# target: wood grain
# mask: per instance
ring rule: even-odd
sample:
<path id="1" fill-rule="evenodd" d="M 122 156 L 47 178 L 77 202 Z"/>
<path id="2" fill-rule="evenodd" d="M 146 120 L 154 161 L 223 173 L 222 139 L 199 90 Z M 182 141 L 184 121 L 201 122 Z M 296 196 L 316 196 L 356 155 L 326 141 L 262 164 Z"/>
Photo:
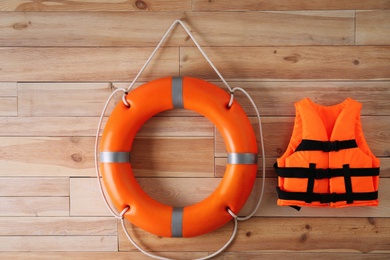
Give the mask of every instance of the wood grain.
<path id="1" fill-rule="evenodd" d="M 0 82 L 0 97 L 17 97 L 17 83 L 15 82 Z"/>
<path id="2" fill-rule="evenodd" d="M 0 97 L 0 116 L 16 116 L 18 115 L 17 106 L 17 98 L 15 97 Z"/>
<path id="3" fill-rule="evenodd" d="M 0 117 L 0 136 L 15 136 L 52 137 L 57 137 L 62 136 L 79 138 L 80 137 L 91 137 L 96 135 L 99 118 L 95 117 Z M 213 126 L 209 120 L 203 117 L 196 117 L 174 117 L 152 118 L 144 125 L 137 136 L 144 137 L 153 136 L 170 137 L 181 136 L 208 137 L 213 136 Z M 102 130 L 106 121 L 104 118 L 102 128 Z"/>
<path id="4" fill-rule="evenodd" d="M 363 116 L 372 115 L 388 116 L 390 113 L 390 103 L 387 97 L 390 93 L 390 81 L 311 81 L 307 82 L 303 81 L 294 81 L 280 82 L 270 81 L 248 82 L 241 81 L 237 82 L 228 82 L 233 87 L 242 87 L 250 94 L 254 101 L 262 116 L 295 116 L 295 110 L 294 103 L 305 98 L 309 98 L 316 103 L 327 106 L 340 103 L 349 97 L 362 103 L 362 109 L 361 113 Z M 239 92 L 235 92 L 235 98 L 240 104 L 248 115 L 253 116 L 257 115 L 252 105 L 248 102 L 247 97 Z M 212 82 L 219 86 L 224 87 L 221 82 Z"/>
<path id="5" fill-rule="evenodd" d="M 88 84 L 84 83 L 40 83 L 20 83 L 18 86 L 19 95 L 18 96 L 18 110 L 19 116 L 54 116 L 58 117 L 69 116 L 100 116 L 105 103 L 112 91 L 112 85 L 108 83 L 92 83 Z M 114 107 L 121 99 L 121 93 L 118 93 L 114 98 L 108 107 L 107 114 L 109 115 Z"/>
<path id="6" fill-rule="evenodd" d="M 63 136 L 74 137 L 95 136 L 97 131 L 97 126 L 99 119 L 96 117 L 0 117 L 0 136 L 6 137 L 17 136 L 54 137 Z"/>
<path id="7" fill-rule="evenodd" d="M 348 97 L 358 100 L 363 106 L 362 115 L 389 115 L 390 103 L 387 97 L 390 93 L 390 81 L 324 81 L 308 82 L 298 81 L 276 82 L 269 81 L 247 82 L 234 82 L 229 82 L 230 87 L 243 87 L 250 94 L 259 110 L 263 116 L 291 116 L 295 115 L 294 103 L 307 97 L 317 103 L 324 105 L 333 105 L 341 102 Z M 45 117 L 100 116 L 104 104 L 112 90 L 111 86 L 125 88 L 129 87 L 127 83 L 28 83 L 18 83 L 18 116 L 24 116 Z M 176 109 L 156 115 L 166 118 L 155 118 L 149 122 L 152 126 L 145 126 L 149 131 L 160 127 L 159 131 L 154 131 L 153 135 L 158 134 L 169 134 L 164 130 L 166 126 L 171 125 L 169 131 L 175 132 L 175 135 L 180 135 L 180 131 L 174 131 L 180 122 L 190 127 L 179 130 L 189 133 L 194 127 L 190 120 L 196 120 L 192 117 L 200 115 L 181 109 Z M 255 116 L 255 112 L 251 104 L 247 101 L 247 97 L 239 92 L 235 92 L 235 98 L 243 107 L 248 115 Z M 113 107 L 122 98 L 119 92 L 114 98 L 105 115 L 110 115 Z M 211 82 L 225 90 L 227 89 L 221 82 Z M 207 123 L 199 121 L 195 125 L 203 126 Z M 199 129 L 199 134 L 203 132 L 208 133 L 207 129 Z M 181 116 L 180 120 L 171 117 Z"/>
<path id="8" fill-rule="evenodd" d="M 27 217 L 50 216 L 69 216 L 69 197 L 0 197 L 0 217 L 5 216 Z"/>
<path id="9" fill-rule="evenodd" d="M 45 252 L 39 251 L 41 252 L 0 252 L 0 258 L 5 259 L 25 260 L 23 259 L 37 260 L 67 259 L 88 260 L 92 259 L 99 260 L 105 260 L 109 259 L 114 260 L 127 260 L 129 259 L 150 260 L 150 257 L 147 256 L 140 252 Z M 155 254 L 176 259 L 194 259 L 204 257 L 209 254 L 206 252 L 158 252 Z M 360 256 L 358 255 L 351 255 L 354 256 Z"/>
<path id="10" fill-rule="evenodd" d="M 94 146 L 95 138 L 89 137 L 0 137 L 0 165 L 2 169 L 0 176 L 48 176 L 52 177 L 69 176 L 81 177 L 84 176 L 96 176 L 94 160 Z M 212 177 L 214 174 L 214 152 L 213 139 L 209 137 L 152 137 L 144 138 L 140 137 L 135 139 L 132 150 L 132 165 L 136 176 L 181 177 L 186 177 L 194 175 L 200 177 Z M 186 152 L 191 149 L 195 156 L 189 157 Z"/>
<path id="11" fill-rule="evenodd" d="M 0 172 L 1 176 L 49 176 L 53 177 L 68 176 L 95 176 L 94 171 L 94 138 L 70 137 L 19 137 L 15 138 L 9 137 L 0 137 L 0 153 L 1 157 L 0 164 L 3 171 Z M 69 191 L 69 180 L 63 179 L 68 182 L 64 188 Z M 61 183 L 59 179 L 45 179 L 54 182 L 57 180 Z"/>
<path id="12" fill-rule="evenodd" d="M 390 213 L 390 192 L 387 188 L 390 184 L 390 178 L 381 178 L 379 192 L 380 205 L 377 207 L 351 207 L 338 209 L 330 208 L 302 208 L 299 212 L 289 207 L 281 207 L 276 205 L 277 195 L 275 188 L 277 185 L 277 179 L 275 178 L 266 178 L 264 196 L 260 209 L 255 214 L 255 216 L 270 217 L 294 217 L 298 218 L 307 217 L 333 217 L 337 218 L 352 217 L 387 217 Z M 182 207 L 196 203 L 202 200 L 211 194 L 219 184 L 221 180 L 220 178 L 137 178 L 137 180 L 146 193 L 154 199 L 165 204 L 178 207 Z M 94 178 L 75 178 L 71 180 L 71 216 L 111 216 L 104 203 L 98 188 L 97 180 Z M 254 208 L 260 195 L 262 179 L 258 177 L 251 195 L 248 201 L 240 212 L 242 216 L 248 215 Z"/>
<path id="13" fill-rule="evenodd" d="M 0 251 L 18 251 L 23 252 L 32 251 L 93 251 L 97 252 L 104 251 L 117 251 L 117 236 L 0 236 Z"/>
<path id="14" fill-rule="evenodd" d="M 145 11 L 187 11 L 191 10 L 191 0 L 136 0 L 130 1 L 116 0 L 112 1 L 104 0 L 82 1 L 55 0 L 43 1 L 12 0 L 0 3 L 0 11 L 10 11 L 29 12 L 68 11 L 72 12 L 81 11 L 94 11 L 92 12 L 101 11 L 122 12 Z"/>
<path id="15" fill-rule="evenodd" d="M 115 218 L 99 217 L 16 217 L 0 217 L 0 236 L 84 236 L 88 235 L 95 236 L 117 236 L 117 222 Z"/>
<path id="16" fill-rule="evenodd" d="M 379 10 L 377 11 L 360 11 L 356 12 L 356 44 L 361 45 L 390 45 L 390 11 Z"/>
<path id="17" fill-rule="evenodd" d="M 264 117 L 262 120 L 266 157 L 280 157 L 285 151 L 290 140 L 291 135 L 294 123 L 294 117 Z M 362 117 L 362 126 L 365 138 L 372 152 L 379 157 L 388 157 L 390 144 L 389 141 L 390 117 L 386 116 L 368 116 L 366 117 Z M 216 131 L 216 140 L 215 157 L 226 157 L 226 148 L 222 137 L 218 131 Z M 258 130 L 257 121 L 255 118 L 251 118 L 252 125 L 257 133 Z"/>
<path id="18" fill-rule="evenodd" d="M 302 252 L 306 251 L 348 253 L 390 253 L 387 240 L 390 227 L 390 223 L 389 218 L 283 218 L 271 217 L 273 218 L 254 218 L 248 221 L 239 223 L 238 232 L 236 238 L 231 246 L 226 250 L 235 252 L 254 251 L 261 251 L 274 252 L 287 251 Z M 232 229 L 232 224 L 228 224 L 222 228 L 209 234 L 194 238 L 183 238 L 173 239 L 157 237 L 139 229 L 128 226 L 135 241 L 148 246 L 149 251 L 208 251 L 217 250 L 227 238 L 231 235 Z M 136 250 L 130 243 L 124 235 L 123 231 L 119 231 L 119 251 L 132 251 Z"/>
<path id="19" fill-rule="evenodd" d="M 289 0 L 266 1 L 260 1 L 252 0 L 240 1 L 220 0 L 216 1 L 202 0 L 193 0 L 193 11 L 240 11 L 279 10 L 345 10 L 354 9 L 358 10 L 385 9 L 390 9 L 390 4 L 388 0 L 378 0 L 370 1 L 358 0 L 354 1 L 342 0 L 310 1 L 312 0 L 288 1 Z"/>
<path id="20" fill-rule="evenodd" d="M 55 48 L 5 47 L 0 49 L 0 81 L 123 81 L 132 80 L 141 68 L 153 50 L 153 48 L 144 47 L 134 48 L 117 48 L 113 47 L 101 48 Z M 154 58 L 139 80 L 158 78 L 169 75 L 177 75 L 179 48 L 170 47 L 161 49 Z M 157 60 L 165 65 L 163 66 L 157 66 Z"/>
<path id="21" fill-rule="evenodd" d="M 324 45 L 349 45 L 354 44 L 354 23 L 355 13 L 351 11 L 323 11 L 297 12 L 253 12 L 245 13 L 241 12 L 229 13 L 222 12 L 198 13 L 167 12 L 131 13 L 94 12 L 86 13 L 67 12 L 23 13 L 5 13 L 0 16 L 0 22 L 5 25 L 0 28 L 1 37 L 0 46 L 93 46 L 131 46 L 138 47 L 155 46 L 174 20 L 181 19 L 188 25 L 202 46 L 233 46 Z M 183 29 L 178 25 L 163 46 L 180 46 L 193 44 Z"/>
<path id="22" fill-rule="evenodd" d="M 389 62 L 390 60 L 390 47 L 386 46 L 313 46 L 305 47 L 295 46 L 293 47 L 255 47 L 251 48 L 235 47 L 206 47 L 204 50 L 225 78 L 236 81 L 267 80 L 289 80 L 293 79 L 302 80 L 333 80 L 337 79 L 348 80 L 381 80 L 390 78 Z M 197 49 L 193 47 L 182 47 L 181 51 L 180 74 L 197 77 L 213 80 L 219 78 L 203 58 Z"/>
<path id="23" fill-rule="evenodd" d="M 388 67 L 390 56 L 390 48 L 386 46 L 311 46 L 307 47 L 253 47 L 249 48 L 237 47 L 208 47 L 204 50 L 226 78 L 232 80 L 261 80 L 272 79 L 279 80 L 306 79 L 381 80 L 390 78 Z M 126 81 L 137 73 L 152 50 L 148 48 L 43 48 L 39 48 L 32 52 L 30 48 L 22 47 L 18 48 L 0 48 L 0 80 L 45 81 Z M 181 47 L 180 57 L 180 74 L 213 80 L 217 78 L 212 69 L 207 63 L 195 47 Z M 168 47 L 162 49 L 143 74 L 140 79 L 152 79 L 164 76 L 178 74 L 178 49 L 174 47 Z M 154 65 L 157 60 L 164 63 L 163 67 Z M 34 65 L 28 64 L 34 60 Z"/>
<path id="24" fill-rule="evenodd" d="M 24 196 L 28 197 L 41 196 L 49 197 L 54 197 L 69 196 L 69 178 L 27 178 L 29 179 L 14 177 L 0 177 L 0 196 L 15 196 L 16 194 L 20 197 Z"/>

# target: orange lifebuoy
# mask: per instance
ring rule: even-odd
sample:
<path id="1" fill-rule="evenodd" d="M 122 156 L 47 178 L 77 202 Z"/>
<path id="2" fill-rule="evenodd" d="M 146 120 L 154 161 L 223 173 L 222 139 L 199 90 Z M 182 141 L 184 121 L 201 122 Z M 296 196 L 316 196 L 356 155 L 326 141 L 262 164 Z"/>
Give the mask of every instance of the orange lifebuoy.
<path id="1" fill-rule="evenodd" d="M 212 84 L 203 80 L 189 77 L 177 78 L 168 77 L 149 82 L 130 92 L 126 97 L 126 101 L 130 104 L 130 108 L 121 102 L 114 109 L 105 126 L 100 145 L 100 167 L 102 174 L 102 178 L 108 194 L 119 213 L 129 205 L 129 209 L 124 215 L 131 223 L 153 234 L 166 237 L 192 237 L 210 232 L 224 225 L 233 217 L 227 212 L 228 208 L 236 215 L 245 203 L 252 189 L 257 174 L 257 147 L 256 138 L 251 123 L 240 105 L 235 101 L 228 107 L 230 98 L 229 94 Z M 134 138 L 143 124 L 153 116 L 163 111 L 175 108 L 182 108 L 196 111 L 213 122 L 223 136 L 228 154 L 228 162 L 224 176 L 219 185 L 209 197 L 195 204 L 179 208 L 163 204 L 152 199 L 139 185 L 134 176 L 130 160 L 130 154 Z"/>

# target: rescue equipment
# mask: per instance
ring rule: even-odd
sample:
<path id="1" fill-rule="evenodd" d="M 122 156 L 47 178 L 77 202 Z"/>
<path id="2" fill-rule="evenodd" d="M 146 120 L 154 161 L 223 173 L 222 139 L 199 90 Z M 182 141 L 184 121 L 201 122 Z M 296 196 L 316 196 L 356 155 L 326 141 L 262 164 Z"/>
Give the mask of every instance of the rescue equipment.
<path id="1" fill-rule="evenodd" d="M 192 237 L 210 232 L 222 226 L 232 219 L 232 215 L 226 209 L 230 209 L 236 215 L 245 203 L 252 189 L 257 174 L 257 147 L 256 138 L 249 120 L 242 108 L 235 100 L 228 107 L 229 94 L 212 84 L 203 80 L 189 77 L 177 78 L 168 77 L 152 81 L 143 85 L 127 94 L 125 98 L 130 107 L 121 102 L 116 107 L 110 116 L 104 129 L 100 146 L 100 168 L 103 182 L 108 194 L 117 210 L 124 213 L 124 217 L 137 226 L 156 235 L 167 237 Z M 216 126 L 224 138 L 228 154 L 228 162 L 224 176 L 220 184 L 209 197 L 198 203 L 181 208 L 169 206 L 156 201 L 146 194 L 137 182 L 134 176 L 130 160 L 130 155 L 134 138 L 141 126 L 154 115 L 175 108 L 182 108 L 196 111 L 212 121 Z"/>
<path id="2" fill-rule="evenodd" d="M 292 136 L 286 151 L 277 161 L 274 166 L 278 177 L 278 184 L 277 191 L 279 198 L 277 204 L 281 206 L 308 206 L 331 207 L 362 206 L 378 206 L 378 193 L 379 171 L 380 162 L 369 149 L 363 134 L 360 118 L 361 103 L 349 98 L 339 104 L 332 106 L 324 106 L 317 104 L 307 98 L 295 103 L 296 115 Z"/>

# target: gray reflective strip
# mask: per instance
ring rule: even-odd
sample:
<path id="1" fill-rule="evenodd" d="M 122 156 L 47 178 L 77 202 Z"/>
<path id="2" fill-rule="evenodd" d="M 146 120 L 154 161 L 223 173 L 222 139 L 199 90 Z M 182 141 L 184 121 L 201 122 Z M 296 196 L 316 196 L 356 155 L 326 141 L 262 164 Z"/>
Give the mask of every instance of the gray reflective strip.
<path id="1" fill-rule="evenodd" d="M 171 227 L 172 233 L 172 237 L 182 237 L 183 216 L 183 208 L 179 207 L 174 207 L 172 213 Z"/>
<path id="2" fill-rule="evenodd" d="M 180 77 L 174 77 L 176 78 L 172 78 L 172 99 L 173 107 L 176 108 L 184 108 L 183 99 L 183 93 L 182 82 L 182 78 Z"/>
<path id="3" fill-rule="evenodd" d="M 257 164 L 257 154 L 251 153 L 229 153 L 228 156 L 228 164 Z"/>
<path id="4" fill-rule="evenodd" d="M 105 163 L 125 163 L 130 162 L 130 152 L 100 152 L 100 162 Z"/>

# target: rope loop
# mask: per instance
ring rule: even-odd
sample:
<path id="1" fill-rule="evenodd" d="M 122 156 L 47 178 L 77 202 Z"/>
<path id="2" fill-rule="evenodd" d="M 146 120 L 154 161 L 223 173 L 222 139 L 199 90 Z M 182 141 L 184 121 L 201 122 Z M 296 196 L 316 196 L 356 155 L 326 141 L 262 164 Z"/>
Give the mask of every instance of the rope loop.
<path id="1" fill-rule="evenodd" d="M 127 102 L 126 97 L 129 92 L 126 90 L 125 90 L 122 96 L 122 100 L 125 106 L 128 106 L 126 107 L 130 108 L 130 104 Z"/>
<path id="2" fill-rule="evenodd" d="M 233 218 L 234 222 L 234 226 L 232 234 L 229 240 L 217 251 L 205 257 L 194 259 L 197 260 L 206 260 L 214 257 L 219 254 L 227 248 L 231 243 L 234 239 L 236 235 L 238 226 L 237 216 L 228 208 L 227 207 L 227 211 L 232 215 L 236 216 Z M 152 258 L 162 260 L 171 260 L 173 259 L 169 258 L 158 256 L 148 252 L 139 246 L 129 234 L 125 224 L 125 220 L 122 216 L 121 220 L 121 224 L 126 236 L 133 246 L 139 250 L 139 251 Z M 126 208 L 122 211 L 121 215 L 125 213 L 128 209 Z"/>
<path id="3" fill-rule="evenodd" d="M 129 86 L 128 85 L 127 91 L 130 91 L 142 73 L 148 65 L 158 50 L 166 39 L 173 29 L 177 24 L 180 24 L 191 39 L 194 43 L 203 56 L 224 84 L 228 89 L 231 93 L 232 89 L 230 86 L 216 67 L 212 62 L 199 44 L 194 37 L 183 21 L 179 20 L 175 20 L 168 29 L 163 36 L 152 53 L 147 60 L 143 66 L 133 80 Z"/>
<path id="4" fill-rule="evenodd" d="M 105 104 L 99 119 L 96 135 L 95 142 L 95 147 L 94 151 L 95 155 L 95 169 L 97 177 L 98 184 L 100 189 L 99 189 L 107 207 L 111 213 L 115 218 L 119 219 L 123 218 L 122 213 L 118 213 L 110 204 L 103 189 L 103 185 L 101 181 L 101 177 L 100 172 L 98 158 L 99 137 L 103 120 L 106 111 L 110 102 L 116 93 L 120 91 L 126 92 L 126 90 L 122 88 L 118 88 L 113 91 L 108 98 Z"/>
<path id="5" fill-rule="evenodd" d="M 228 206 L 226 209 L 231 216 L 235 219 L 239 218 L 238 217 Z"/>
<path id="6" fill-rule="evenodd" d="M 230 92 L 230 98 L 229 102 L 227 106 L 228 109 L 230 109 L 233 103 L 234 99 L 234 90 L 233 88 Z"/>
<path id="7" fill-rule="evenodd" d="M 232 94 L 236 91 L 240 91 L 241 92 L 247 97 L 254 109 L 255 110 L 258 123 L 259 131 L 259 138 L 261 146 L 262 154 L 262 186 L 260 196 L 258 200 L 256 205 L 250 214 L 244 217 L 235 216 L 238 221 L 244 221 L 249 219 L 256 213 L 259 208 L 264 195 L 265 179 L 265 152 L 262 127 L 261 118 L 259 111 L 253 99 L 248 92 L 244 89 L 240 87 L 236 87 L 232 89 Z M 228 212 L 233 216 L 234 213 L 229 210 L 228 208 Z M 231 94 L 231 102 L 233 102 L 232 96 Z"/>
<path id="8" fill-rule="evenodd" d="M 124 215 L 129 209 L 130 211 L 130 206 L 126 206 L 122 211 L 119 216 L 121 218 L 119 219 L 124 219 Z"/>

